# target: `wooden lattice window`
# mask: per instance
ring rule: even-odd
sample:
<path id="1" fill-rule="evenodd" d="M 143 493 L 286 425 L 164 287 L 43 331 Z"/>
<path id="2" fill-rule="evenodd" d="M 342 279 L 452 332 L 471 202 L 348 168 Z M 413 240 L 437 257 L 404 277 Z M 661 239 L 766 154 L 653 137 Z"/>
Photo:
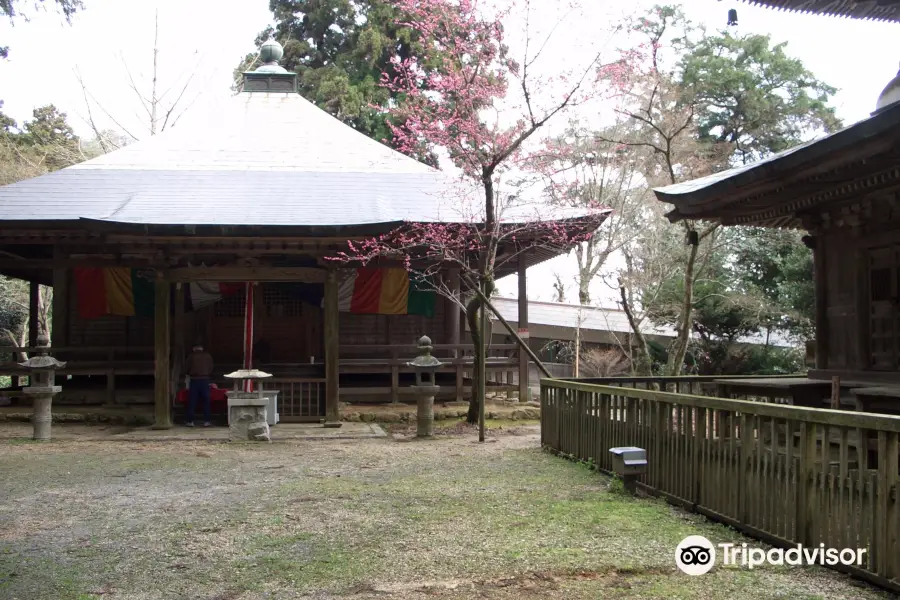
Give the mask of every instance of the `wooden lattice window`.
<path id="1" fill-rule="evenodd" d="M 869 363 L 871 369 L 895 370 L 900 367 L 900 326 L 897 299 L 900 288 L 900 247 L 890 247 L 870 250 L 868 258 L 868 277 Z"/>
<path id="2" fill-rule="evenodd" d="M 891 291 L 892 269 L 888 268 L 875 268 L 870 271 L 870 291 L 871 301 L 878 302 L 890 301 L 891 297 Z"/>
<path id="3" fill-rule="evenodd" d="M 303 301 L 299 298 L 291 294 L 289 290 L 283 287 L 273 286 L 263 286 L 263 300 L 267 316 L 272 317 L 303 317 Z"/>
<path id="4" fill-rule="evenodd" d="M 214 304 L 215 316 L 227 318 L 244 318 L 246 311 L 246 299 L 244 293 L 237 293 L 224 296 L 223 298 Z"/>

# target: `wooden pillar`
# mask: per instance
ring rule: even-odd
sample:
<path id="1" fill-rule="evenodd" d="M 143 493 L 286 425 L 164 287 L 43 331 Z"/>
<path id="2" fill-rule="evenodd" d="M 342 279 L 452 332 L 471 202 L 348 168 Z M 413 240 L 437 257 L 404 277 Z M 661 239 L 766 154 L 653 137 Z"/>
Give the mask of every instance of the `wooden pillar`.
<path id="1" fill-rule="evenodd" d="M 528 303 L 527 294 L 526 272 L 527 266 L 525 252 L 518 255 L 518 333 L 525 343 L 529 343 Z M 520 347 L 518 351 L 519 361 L 519 402 L 525 402 L 530 400 L 529 372 L 529 355 Z"/>
<path id="2" fill-rule="evenodd" d="M 29 337 L 27 342 L 29 347 L 36 347 L 39 326 L 40 294 L 40 284 L 31 280 L 29 284 Z"/>
<path id="3" fill-rule="evenodd" d="M 871 366 L 871 351 L 870 347 L 871 327 L 870 319 L 871 311 L 869 304 L 869 251 L 864 245 L 864 240 L 861 235 L 860 228 L 856 228 L 857 235 L 854 249 L 857 255 L 855 264 L 857 269 L 855 281 L 856 286 L 855 295 L 856 321 L 857 334 L 856 339 L 856 360 L 847 363 L 847 369 L 857 371 L 868 370 Z"/>
<path id="4" fill-rule="evenodd" d="M 814 256 L 815 309 L 815 322 L 816 330 L 815 334 L 816 356 L 816 369 L 828 369 L 828 308 L 827 304 L 828 274 L 825 254 L 826 246 L 821 237 L 816 236 L 813 250 Z"/>
<path id="5" fill-rule="evenodd" d="M 325 356 L 326 396 L 326 408 L 325 427 L 341 427 L 339 411 L 339 323 L 337 270 L 329 269 L 326 280 L 324 294 L 324 334 Z"/>
<path id="6" fill-rule="evenodd" d="M 172 350 L 172 359 L 170 389 L 171 398 L 174 398 L 177 394 L 183 372 L 183 366 L 185 355 L 185 291 L 184 286 L 189 284 L 180 282 L 175 284 L 174 303 L 174 317 L 172 327 L 172 335 L 173 339 Z"/>
<path id="7" fill-rule="evenodd" d="M 157 271 L 155 282 L 155 306 L 154 325 L 155 359 L 155 384 L 154 388 L 155 414 L 154 429 L 167 429 L 172 427 L 170 384 L 170 364 L 169 360 L 170 346 L 170 283 L 164 279 L 162 271 Z"/>
<path id="8" fill-rule="evenodd" d="M 70 296 L 69 289 L 69 268 L 57 268 L 53 270 L 52 280 L 53 285 L 51 346 L 64 347 L 68 345 L 69 300 Z M 57 251 L 53 254 L 55 258 L 65 258 Z"/>

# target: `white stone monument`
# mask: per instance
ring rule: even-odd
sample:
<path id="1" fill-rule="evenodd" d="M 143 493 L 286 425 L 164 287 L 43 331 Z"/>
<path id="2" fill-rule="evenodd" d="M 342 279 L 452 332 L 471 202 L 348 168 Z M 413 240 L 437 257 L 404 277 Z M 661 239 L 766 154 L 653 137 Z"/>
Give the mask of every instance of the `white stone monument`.
<path id="1" fill-rule="evenodd" d="M 230 373 L 224 376 L 235 380 L 235 389 L 226 393 L 228 405 L 228 420 L 231 441 L 271 441 L 268 415 L 267 411 L 271 401 L 270 395 L 278 391 L 263 391 L 260 381 L 273 375 L 254 369 L 245 369 Z M 243 391 L 238 382 L 243 382 L 248 380 L 257 382 L 255 386 L 256 391 L 250 392 Z"/>

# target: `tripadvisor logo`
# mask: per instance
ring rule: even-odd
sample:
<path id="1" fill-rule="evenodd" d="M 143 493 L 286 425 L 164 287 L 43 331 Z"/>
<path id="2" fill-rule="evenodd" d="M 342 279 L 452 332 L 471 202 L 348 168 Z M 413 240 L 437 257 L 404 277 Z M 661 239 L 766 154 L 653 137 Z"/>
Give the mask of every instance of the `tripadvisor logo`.
<path id="1" fill-rule="evenodd" d="M 712 543 L 706 538 L 702 536 L 693 535 L 687 537 L 678 544 L 675 553 L 675 557 L 676 565 L 680 570 L 689 575 L 701 575 L 710 571 L 715 563 L 716 550 Z"/>
<path id="2" fill-rule="evenodd" d="M 807 565 L 835 566 L 839 564 L 847 566 L 860 566 L 864 564 L 866 549 L 846 549 L 826 548 L 824 544 L 811 548 L 800 545 L 787 549 L 775 548 L 767 550 L 760 548 L 748 548 L 747 544 L 719 543 L 718 547 L 721 551 L 723 565 L 736 565 L 745 566 L 751 569 L 765 564 L 798 566 Z M 689 575 L 701 575 L 710 571 L 715 564 L 717 551 L 715 546 L 706 537 L 694 535 L 687 537 L 678 544 L 675 553 L 676 566 L 683 572 Z"/>

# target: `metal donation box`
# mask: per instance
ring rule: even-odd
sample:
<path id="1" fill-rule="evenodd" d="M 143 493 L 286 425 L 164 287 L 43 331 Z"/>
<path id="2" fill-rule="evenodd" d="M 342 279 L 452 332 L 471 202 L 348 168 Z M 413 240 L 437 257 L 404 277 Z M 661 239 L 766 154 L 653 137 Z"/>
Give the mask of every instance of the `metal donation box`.
<path id="1" fill-rule="evenodd" d="M 613 471 L 622 478 L 625 488 L 631 492 L 635 491 L 637 478 L 647 472 L 647 465 L 646 450 L 636 447 L 616 447 L 609 450 L 612 455 Z"/>

